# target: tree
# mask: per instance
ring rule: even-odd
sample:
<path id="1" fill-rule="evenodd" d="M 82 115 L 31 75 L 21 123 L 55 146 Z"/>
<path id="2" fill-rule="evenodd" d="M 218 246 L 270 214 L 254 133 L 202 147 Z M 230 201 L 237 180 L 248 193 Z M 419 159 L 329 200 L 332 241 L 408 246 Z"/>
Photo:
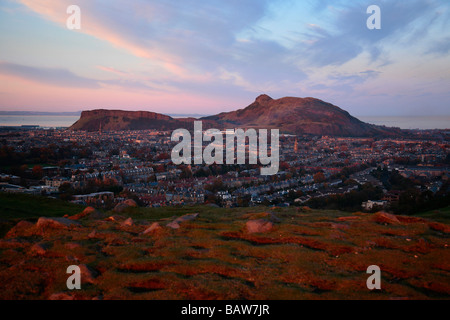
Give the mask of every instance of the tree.
<path id="1" fill-rule="evenodd" d="M 158 154 L 156 158 L 158 159 L 156 160 L 165 160 L 170 159 L 170 155 L 168 153 L 164 152 L 159 154 Z"/>
<path id="2" fill-rule="evenodd" d="M 227 190 L 226 186 L 223 183 L 222 179 L 220 178 L 213 180 L 213 183 L 206 186 L 205 185 L 205 189 L 211 192 L 215 193 L 219 191 L 223 191 Z"/>
<path id="3" fill-rule="evenodd" d="M 291 189 L 292 190 L 289 190 L 288 194 L 288 198 L 290 201 L 294 201 L 297 197 L 298 199 L 298 193 L 295 191 Z"/>
<path id="4" fill-rule="evenodd" d="M 191 169 L 187 166 L 183 166 L 181 167 L 182 173 L 181 171 L 180 177 L 181 179 L 185 179 L 192 178 L 193 176 Z"/>
<path id="5" fill-rule="evenodd" d="M 36 179 L 41 179 L 43 177 L 44 173 L 43 169 L 41 165 L 35 165 L 32 170 L 33 177 Z"/>
<path id="6" fill-rule="evenodd" d="M 281 161 L 280 164 L 280 170 L 285 171 L 289 169 L 290 168 L 289 164 L 283 161 Z"/>
<path id="7" fill-rule="evenodd" d="M 323 172 L 316 172 L 318 173 L 314 174 L 313 178 L 315 183 L 320 183 L 325 181 L 326 180 L 325 178 L 325 174 L 324 176 Z"/>
<path id="8" fill-rule="evenodd" d="M 72 197 L 75 191 L 74 190 L 72 186 L 69 182 L 65 182 L 60 185 L 59 190 L 60 194 L 59 197 L 61 200 L 68 201 L 72 200 Z"/>
<path id="9" fill-rule="evenodd" d="M 62 193 L 68 193 L 73 192 L 73 190 L 72 186 L 69 182 L 65 182 L 61 184 L 59 188 L 59 192 Z"/>

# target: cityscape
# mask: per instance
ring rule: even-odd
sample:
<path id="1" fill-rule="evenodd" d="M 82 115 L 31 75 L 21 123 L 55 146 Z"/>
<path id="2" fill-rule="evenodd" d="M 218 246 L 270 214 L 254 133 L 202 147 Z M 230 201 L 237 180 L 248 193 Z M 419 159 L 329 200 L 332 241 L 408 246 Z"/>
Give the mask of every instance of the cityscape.
<path id="1" fill-rule="evenodd" d="M 58 197 L 71 202 L 109 210 L 127 198 L 132 198 L 141 206 L 155 207 L 194 204 L 211 204 L 223 207 L 244 207 L 260 205 L 275 206 L 309 205 L 315 208 L 326 208 L 348 210 L 390 209 L 397 212 L 396 204 L 409 202 L 408 196 L 430 196 L 429 206 L 438 206 L 448 200 L 449 187 L 450 147 L 448 130 L 414 131 L 414 137 L 401 139 L 282 135 L 280 142 L 280 170 L 275 176 L 261 176 L 257 165 L 174 165 L 169 157 L 174 144 L 170 138 L 171 132 L 146 130 L 121 132 L 90 132 L 61 129 L 20 128 L 9 130 L 4 128 L 0 134 L 2 144 L 0 156 L 1 165 L 10 169 L 2 171 L 0 187 L 3 192 L 20 193 Z"/>

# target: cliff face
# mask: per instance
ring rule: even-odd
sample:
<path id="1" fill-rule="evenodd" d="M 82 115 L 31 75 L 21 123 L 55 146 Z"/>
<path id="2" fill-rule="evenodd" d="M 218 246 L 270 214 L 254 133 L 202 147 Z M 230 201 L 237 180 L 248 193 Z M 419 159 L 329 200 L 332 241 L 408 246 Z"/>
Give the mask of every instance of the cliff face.
<path id="1" fill-rule="evenodd" d="M 104 117 L 104 116 L 111 117 L 120 117 L 137 118 L 141 118 L 157 120 L 169 120 L 173 119 L 169 116 L 157 113 L 144 111 L 130 111 L 114 110 L 96 109 L 98 110 L 84 111 L 81 114 L 81 118 Z"/>
<path id="2" fill-rule="evenodd" d="M 302 134 L 346 136 L 392 136 L 403 134 L 400 129 L 377 126 L 365 123 L 352 116 L 347 112 L 331 104 L 315 98 L 303 98 L 287 97 L 275 100 L 266 95 L 261 95 L 251 104 L 243 109 L 202 118 L 203 128 L 231 129 L 236 128 L 251 128 L 280 129 L 281 133 Z M 114 130 L 143 130 L 147 129 L 166 130 L 173 130 L 179 128 L 193 129 L 193 123 L 196 119 L 190 118 L 175 119 L 169 116 L 153 112 L 109 110 L 98 109 L 100 110 L 83 111 L 80 118 L 70 129 L 75 130 L 97 131 L 101 129 L 105 131 Z"/>
<path id="3" fill-rule="evenodd" d="M 146 129 L 171 130 L 182 127 L 186 120 L 178 120 L 166 115 L 152 112 L 140 111 L 133 111 L 111 110 L 97 109 L 99 110 L 83 111 L 79 120 L 71 126 L 71 130 L 78 130 L 95 131 L 102 130 L 106 131 L 119 130 L 141 130 Z"/>

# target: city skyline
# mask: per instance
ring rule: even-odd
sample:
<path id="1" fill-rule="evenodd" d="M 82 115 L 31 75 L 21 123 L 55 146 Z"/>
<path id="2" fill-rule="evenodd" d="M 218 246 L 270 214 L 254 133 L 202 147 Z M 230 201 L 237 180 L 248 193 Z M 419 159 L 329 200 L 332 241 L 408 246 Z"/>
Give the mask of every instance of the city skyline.
<path id="1" fill-rule="evenodd" d="M 314 97 L 330 102 L 357 116 L 371 115 L 378 116 L 449 115 L 450 85 L 449 29 L 450 4 L 432 0 L 398 1 L 322 1 L 318 3 L 267 1 L 220 2 L 116 1 L 112 4 L 99 1 L 76 1 L 81 10 L 81 30 L 70 30 L 66 27 L 67 9 L 72 1 L 8 0 L 0 4 L 0 40 L 2 44 L 0 55 L 0 78 L 3 84 L 0 90 L 0 110 L 54 111 L 69 112 L 96 108 L 151 111 L 162 113 L 187 113 L 212 114 L 244 108 L 263 92 L 277 99 L 284 96 Z M 381 30 L 368 30 L 366 8 L 373 4 L 381 7 Z"/>

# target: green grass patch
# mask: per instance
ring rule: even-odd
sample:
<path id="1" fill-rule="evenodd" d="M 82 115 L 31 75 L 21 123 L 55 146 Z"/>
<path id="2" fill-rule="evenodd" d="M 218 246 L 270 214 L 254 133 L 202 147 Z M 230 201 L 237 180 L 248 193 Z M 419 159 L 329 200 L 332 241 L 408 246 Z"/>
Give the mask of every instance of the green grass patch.
<path id="1" fill-rule="evenodd" d="M 192 206 L 187 205 L 183 206 L 151 208 L 146 207 L 142 208 L 130 208 L 121 213 L 121 215 L 128 216 L 138 219 L 156 220 L 165 219 L 177 216 L 181 216 L 187 214 L 199 213 L 202 218 L 208 218 L 214 221 L 225 218 L 234 219 L 241 216 L 243 214 L 249 213 L 266 212 L 271 211 L 266 207 L 236 208 L 221 208 L 211 207 L 207 205 L 196 205 Z M 115 213 L 111 212 L 109 213 L 113 214 Z"/>
<path id="2" fill-rule="evenodd" d="M 47 217 L 61 217 L 67 214 L 72 215 L 80 212 L 85 208 L 82 206 L 61 200 L 38 196 L 20 194 L 0 193 L 0 219 L 4 219 L 8 220 L 15 219 L 30 219 L 44 216 Z"/>
<path id="3" fill-rule="evenodd" d="M 421 217 L 445 223 L 450 223 L 450 206 L 448 206 L 448 207 L 429 211 L 415 215 Z"/>

